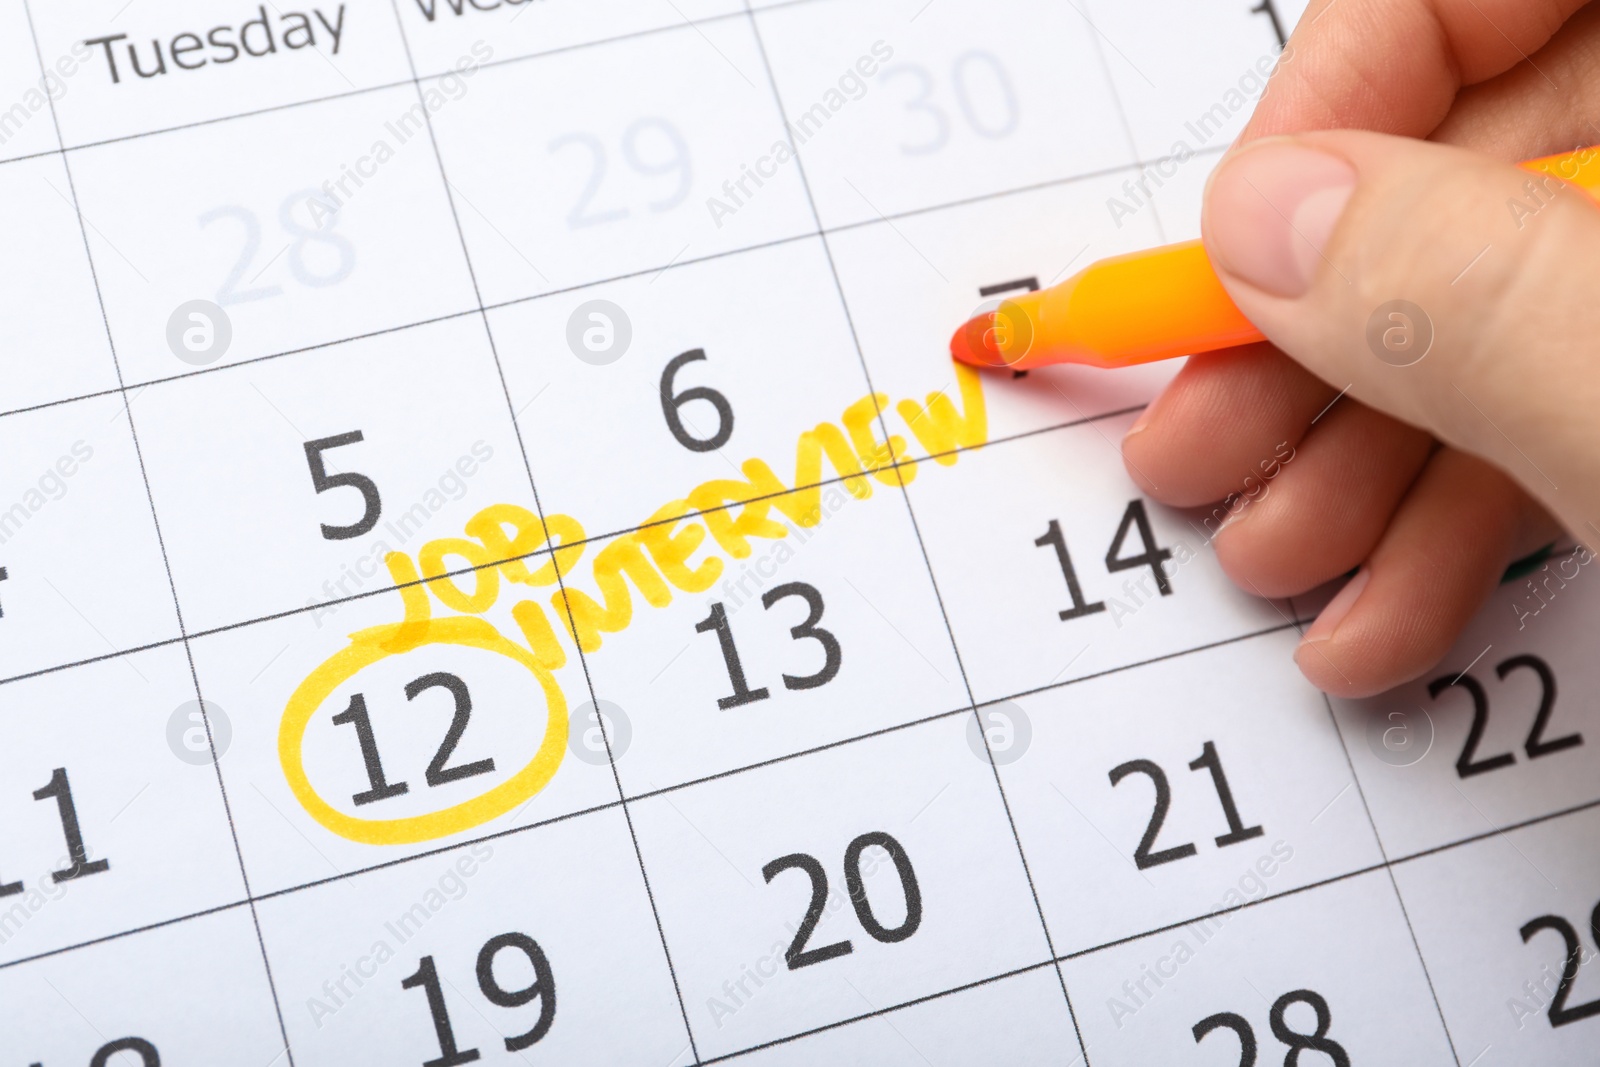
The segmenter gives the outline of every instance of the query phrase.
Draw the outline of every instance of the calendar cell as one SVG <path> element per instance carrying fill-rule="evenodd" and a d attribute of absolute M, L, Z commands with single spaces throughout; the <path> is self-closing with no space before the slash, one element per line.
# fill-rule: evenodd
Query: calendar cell
<path fill-rule="evenodd" d="M 952 332 L 980 309 L 991 310 L 1009 296 L 1059 283 L 1098 259 L 1159 244 L 1154 212 L 1116 223 L 1105 207 L 1126 175 L 1066 183 L 832 233 L 828 239 L 874 387 L 901 402 L 925 403 L 927 394 L 939 392 L 959 404 L 963 393 L 948 355 Z M 987 440 L 992 441 L 1144 405 L 1177 371 L 1173 361 L 1109 372 L 1089 367 L 1063 365 L 1034 369 L 1017 378 L 1010 370 L 985 371 L 981 377 Z M 914 454 L 926 454 L 925 442 L 913 437 Z M 1037 225 L 1043 217 L 1060 224 Z"/>
<path fill-rule="evenodd" d="M 1071 953 L 1363 869 L 1383 860 L 1324 699 L 1302 679 L 1290 659 L 1297 637 L 1292 631 L 1270 634 L 980 709 L 991 731 L 1016 727 L 1011 718 L 1026 719 L 1025 749 L 999 770 L 1058 952 Z"/>
<path fill-rule="evenodd" d="M 242 900 L 244 888 L 193 682 L 182 646 L 172 645 L 6 684 L 0 691 L 8 741 L 0 753 L 0 824 L 6 829 L 0 848 L 0 960 L 11 961 Z"/>
<path fill-rule="evenodd" d="M 1208 0 L 1155 0 L 1137 5 L 1090 1 L 1084 8 L 1104 43 L 1103 52 L 1120 104 L 1127 117 L 1141 160 L 1172 159 L 1175 167 L 1192 167 L 1200 149 L 1224 149 L 1239 134 L 1278 63 L 1294 63 L 1294 51 L 1283 51 L 1287 37 L 1305 9 L 1305 0 Z M 1206 47 L 1196 48 L 1196 40 L 1207 41 Z"/>
<path fill-rule="evenodd" d="M 430 540 L 460 534 L 467 519 L 489 503 L 533 507 L 527 475 L 482 323 L 474 316 L 154 386 L 135 399 L 155 503 L 188 627 L 194 632 L 336 601 L 392 584 L 384 561 L 389 552 L 414 552 Z M 440 570 L 467 565 L 455 557 L 440 558 Z"/>
<path fill-rule="evenodd" d="M 1555 555 L 1531 575 L 1501 585 L 1446 658 L 1431 672 L 1386 694 L 1362 702 L 1335 701 L 1336 712 L 1383 843 L 1391 857 L 1403 856 L 1596 800 L 1600 795 L 1600 713 L 1594 694 L 1600 686 L 1600 668 L 1581 643 L 1552 640 L 1553 635 L 1587 633 L 1600 624 L 1600 590 L 1594 589 L 1594 556 L 1584 547 Z"/>
<path fill-rule="evenodd" d="M 670 501 L 714 480 L 742 480 L 741 464 L 758 459 L 790 478 L 801 436 L 825 422 L 840 424 L 850 417 L 875 437 L 875 411 L 820 240 L 813 239 L 567 293 L 496 310 L 489 317 L 543 502 L 549 509 L 575 515 L 596 535 L 634 528 Z"/>
<path fill-rule="evenodd" d="M 862 1015 L 864 1001 L 881 1009 L 1049 960 L 1046 942 L 989 763 L 975 755 L 965 740 L 965 715 L 955 716 L 639 801 L 631 809 L 687 1012 L 702 1057 L 727 1053 Z"/>
<path fill-rule="evenodd" d="M 1109 169 L 1132 161 L 1126 138 L 1110 109 L 1080 106 L 1083 100 L 1104 98 L 1107 83 L 1088 28 L 1073 9 L 1003 2 L 926 4 L 913 0 L 868 6 L 823 0 L 760 12 L 757 20 L 822 221 L 830 228 Z"/>
<path fill-rule="evenodd" d="M 197 639 L 193 643 L 196 667 L 205 697 L 230 710 L 234 734 L 230 754 L 222 764 L 245 865 L 256 892 L 276 892 L 461 842 L 617 802 L 619 795 L 602 747 L 598 761 L 574 758 L 574 717 L 588 700 L 584 678 L 575 656 L 559 671 L 535 663 L 509 607 L 476 619 L 442 611 L 413 638 L 398 628 L 405 614 L 399 593 L 388 592 Z"/>
<path fill-rule="evenodd" d="M 112 334 L 129 385 L 362 335 L 473 309 L 475 298 L 415 89 L 409 85 L 315 105 L 315 122 L 297 108 L 74 152 L 71 159 Z M 216 332 L 198 340 L 184 336 L 191 325 L 187 303 L 198 298 L 212 304 L 199 328 Z M 139 203 L 129 203 L 128 173 L 146 175 Z"/>
<path fill-rule="evenodd" d="M 589 4 L 553 4 L 536 0 L 404 0 L 398 5 L 408 42 L 420 72 L 425 76 L 443 74 L 477 47 L 489 47 L 496 62 L 522 58 L 680 27 L 687 21 L 744 17 L 744 6 L 736 0 L 632 0 L 600 6 Z"/>
<path fill-rule="evenodd" d="M 474 78 L 471 91 L 433 117 L 440 147 L 484 301 L 494 304 L 798 236 L 816 229 L 796 167 L 774 161 L 790 151 L 749 21 L 726 19 L 613 42 L 600 50 L 580 50 L 490 67 Z M 560 109 L 517 104 L 557 98 L 569 103 Z M 641 83 L 653 86 L 646 99 L 632 90 Z"/>
<path fill-rule="evenodd" d="M 1600 867 L 1591 848 L 1573 848 L 1574 841 L 1591 841 L 1600 829 L 1600 814 L 1592 809 L 1483 839 L 1398 865 L 1394 872 L 1461 1060 L 1487 1067 L 1536 1063 L 1580 1063 L 1592 1054 L 1598 1020 L 1595 914 L 1600 900 Z"/>
<path fill-rule="evenodd" d="M 1208 542 L 1220 522 L 1204 511 L 1185 513 L 1145 500 L 1124 472 L 1117 446 L 1133 417 L 1125 414 L 967 452 L 953 468 L 915 481 L 908 487 L 926 547 L 975 696 L 983 702 L 1291 624 L 1287 606 L 1242 593 L 1223 573 Z"/>
<path fill-rule="evenodd" d="M 185 922 L 141 932 L 0 970 L 0 997 L 7 1005 L 6 1052 L 38 1067 L 74 1067 L 202 1063 L 228 1067 L 261 1067 L 284 1057 L 284 1045 L 257 936 L 247 907 L 240 906 Z"/>
<path fill-rule="evenodd" d="M 0 418 L 0 561 L 0 677 L 10 677 L 176 638 L 180 630 L 122 396 L 109 395 Z"/>
<path fill-rule="evenodd" d="M 898 487 L 880 485 L 863 501 L 834 484 L 812 495 L 798 494 L 764 502 L 779 540 L 751 539 L 749 556 L 735 559 L 703 532 L 710 516 L 671 527 L 674 538 L 703 537 L 705 546 L 687 565 L 706 577 L 659 607 L 637 603 L 632 623 L 604 640 L 587 658 L 597 695 L 622 707 L 633 725 L 630 747 L 616 762 L 624 790 L 631 795 L 770 760 L 960 708 L 968 703 L 962 677 Z M 589 597 L 614 602 L 599 574 L 613 573 L 624 548 L 638 553 L 638 537 L 594 546 L 594 557 L 566 574 L 566 588 L 590 620 Z M 815 507 L 815 522 L 802 526 L 783 512 Z"/>
<path fill-rule="evenodd" d="M 86 254 L 66 172 L 59 156 L 12 162 L 0 169 L 0 195 L 11 208 L 8 217 L 9 238 L 0 249 L 0 362 L 5 377 L 0 409 L 10 411 L 115 389 L 119 383 Z M 42 248 L 56 248 L 58 253 L 41 257 Z"/>
<path fill-rule="evenodd" d="M 65 144 L 77 146 L 295 104 L 406 81 L 410 75 L 392 7 L 381 0 L 319 0 L 292 8 L 237 0 L 221 4 L 181 0 L 150 8 L 127 5 L 124 0 L 96 0 L 71 5 L 33 3 L 31 11 L 43 57 L 73 56 L 81 63 L 56 105 Z"/>
<path fill-rule="evenodd" d="M 299 1065 L 339 1065 L 361 1062 L 417 1064 L 452 1055 L 489 1064 L 532 1062 L 678 1065 L 694 1062 L 629 831 L 620 811 L 610 811 L 522 834 L 485 841 L 261 903 L 262 930 L 282 1000 L 285 1025 Z"/>
<path fill-rule="evenodd" d="M 1160 1063 L 1232 1065 L 1252 1061 L 1260 1063 L 1392 1063 L 1436 1067 L 1457 1063 L 1388 874 L 1378 871 L 1195 924 L 1160 932 L 1067 962 L 1063 967 L 1088 1056 L 1099 1067 Z"/>
<path fill-rule="evenodd" d="M 1069 1067 L 1083 1061 L 1055 967 L 1044 966 L 1025 973 L 883 1014 L 775 1046 L 740 1059 L 753 1067 L 805 1067 L 820 1063 L 868 1063 L 885 1067 L 941 1067 L 985 1063 L 1038 1067 Z M 861 1000 L 862 1014 L 879 1010 Z"/>

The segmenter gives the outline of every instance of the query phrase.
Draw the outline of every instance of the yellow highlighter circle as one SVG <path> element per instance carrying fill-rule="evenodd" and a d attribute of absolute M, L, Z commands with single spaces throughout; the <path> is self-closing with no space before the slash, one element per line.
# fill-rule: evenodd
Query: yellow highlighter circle
<path fill-rule="evenodd" d="M 320 664 L 291 695 L 280 724 L 278 743 L 280 763 L 291 791 L 305 810 L 322 826 L 343 838 L 368 844 L 410 844 L 441 838 L 488 822 L 532 797 L 552 779 L 567 748 L 568 714 L 564 696 L 552 673 L 523 648 L 501 635 L 491 624 L 481 618 L 453 617 L 387 624 L 352 634 L 351 644 Z M 547 724 L 541 744 L 529 762 L 509 778 L 484 793 L 441 810 L 408 817 L 385 819 L 360 818 L 336 809 L 319 795 L 305 772 L 302 745 L 311 718 L 338 686 L 380 660 L 432 644 L 459 645 L 508 656 L 528 670 L 538 682 L 546 700 Z"/>

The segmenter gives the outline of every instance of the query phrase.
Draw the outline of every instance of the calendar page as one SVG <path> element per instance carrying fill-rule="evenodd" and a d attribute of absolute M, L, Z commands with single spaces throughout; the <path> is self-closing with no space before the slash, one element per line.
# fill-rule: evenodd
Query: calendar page
<path fill-rule="evenodd" d="M 1328 593 L 1260 601 L 1226 580 L 1210 539 L 1295 459 L 1287 441 L 1225 503 L 1184 513 L 1145 499 L 1125 472 L 1117 443 L 1175 367 L 979 374 L 949 362 L 951 330 L 1007 293 L 1054 284 L 1098 258 L 1197 236 L 1202 185 L 1288 50 L 1299 0 L 264 0 L 0 0 L 0 716 L 0 1062 L 41 1067 L 604 1065 L 1494 1065 L 1592 1063 L 1600 1013 L 1600 666 L 1585 645 L 1600 624 L 1588 550 L 1567 544 L 1509 576 L 1445 662 L 1427 677 L 1369 702 L 1332 703 L 1302 679 L 1290 655 Z"/>

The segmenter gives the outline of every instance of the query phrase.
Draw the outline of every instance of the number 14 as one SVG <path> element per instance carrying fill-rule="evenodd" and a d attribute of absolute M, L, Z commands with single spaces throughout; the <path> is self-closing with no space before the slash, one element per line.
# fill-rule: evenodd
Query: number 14
<path fill-rule="evenodd" d="M 1172 594 L 1170 580 L 1163 564 L 1173 556 L 1170 549 L 1158 546 L 1143 501 L 1136 499 L 1128 503 L 1114 537 L 1105 555 L 1105 567 L 1110 574 L 1148 565 L 1158 593 L 1163 597 Z M 1059 520 L 1051 519 L 1045 533 L 1033 542 L 1039 548 L 1054 548 L 1071 600 L 1071 606 L 1058 612 L 1062 622 L 1106 611 L 1105 601 L 1086 602 Z M 1144 551 L 1136 555 L 1122 556 L 1123 548 L 1129 533 L 1136 530 Z"/>

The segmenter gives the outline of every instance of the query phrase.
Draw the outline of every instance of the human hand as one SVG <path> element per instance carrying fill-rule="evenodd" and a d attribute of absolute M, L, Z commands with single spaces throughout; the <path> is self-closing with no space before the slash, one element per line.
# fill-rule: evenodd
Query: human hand
<path fill-rule="evenodd" d="M 1569 0 L 1313 0 L 1252 120 L 1208 186 L 1203 225 L 1207 251 L 1235 302 L 1272 342 L 1192 359 L 1123 440 L 1128 471 L 1149 495 L 1175 506 L 1211 505 L 1276 470 L 1267 490 L 1229 519 L 1213 542 L 1224 569 L 1245 589 L 1272 598 L 1300 593 L 1361 567 L 1305 634 L 1295 660 L 1312 683 L 1337 696 L 1366 696 L 1420 675 L 1442 657 L 1510 562 L 1553 540 L 1561 528 L 1593 545 L 1600 540 L 1600 209 L 1572 186 L 1536 181 L 1509 163 L 1600 141 L 1600 127 L 1585 118 L 1585 87 L 1600 83 L 1600 9 Z M 1391 321 L 1379 308 L 1398 299 L 1422 309 L 1411 344 L 1431 328 L 1426 357 L 1384 351 L 1381 339 Z M 1293 461 L 1268 467 L 1285 445 L 1294 448 Z"/>

